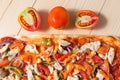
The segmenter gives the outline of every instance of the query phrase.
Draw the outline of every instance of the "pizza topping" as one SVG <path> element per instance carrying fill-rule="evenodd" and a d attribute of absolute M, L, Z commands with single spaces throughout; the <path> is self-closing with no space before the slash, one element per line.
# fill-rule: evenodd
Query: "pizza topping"
<path fill-rule="evenodd" d="M 75 48 L 74 48 L 72 52 L 73 54 L 79 52 L 80 49 L 77 47 Z"/>
<path fill-rule="evenodd" d="M 99 54 L 97 55 L 103 59 L 107 59 L 107 53 L 106 55 L 102 54 Z"/>
<path fill-rule="evenodd" d="M 53 73 L 54 77 L 54 80 L 59 80 L 58 73 L 57 69 L 56 71 L 55 69 Z"/>
<path fill-rule="evenodd" d="M 71 43 L 65 40 L 58 40 L 58 48 L 60 53 L 66 54 L 70 52 L 71 52 L 71 44 L 70 46 Z"/>
<path fill-rule="evenodd" d="M 39 70 L 38 72 L 37 64 L 34 64 L 33 66 L 34 72 L 38 75 L 40 75 Z"/>
<path fill-rule="evenodd" d="M 46 52 L 50 53 L 50 55 L 53 51 L 53 46 L 51 46 L 47 48 Z"/>
<path fill-rule="evenodd" d="M 34 77 L 33 73 L 39 75 L 40 75 L 39 70 L 38 72 L 37 64 L 33 64 L 33 65 L 30 64 L 26 66 L 27 76 L 28 76 L 28 80 L 35 80 Z"/>
<path fill-rule="evenodd" d="M 59 53 L 67 54 L 68 52 L 69 51 L 65 50 L 59 45 L 58 47 L 59 51 Z"/>
<path fill-rule="evenodd" d="M 76 75 L 72 76 L 68 76 L 67 79 L 68 80 L 79 80 L 79 77 Z"/>
<path fill-rule="evenodd" d="M 11 74 L 8 75 L 8 76 L 2 79 L 3 80 L 20 80 L 20 79 L 17 75 Z"/>
<path fill-rule="evenodd" d="M 37 64 L 38 71 L 42 74 L 47 75 L 51 74 L 50 73 L 49 68 L 45 65 L 41 64 L 43 63 L 38 63 L 40 64 Z"/>
<path fill-rule="evenodd" d="M 114 52 L 114 48 L 111 47 L 108 53 L 107 52 L 107 57 L 110 64 L 112 64 L 115 54 Z"/>
<path fill-rule="evenodd" d="M 41 78 L 39 76 L 35 75 L 34 76 L 35 80 L 41 80 Z"/>
<path fill-rule="evenodd" d="M 65 40 L 58 40 L 58 44 L 62 46 L 67 46 L 71 44 L 71 43 Z"/>
<path fill-rule="evenodd" d="M 0 79 L 4 78 L 7 74 L 7 73 L 2 67 L 0 70 Z"/>
<path fill-rule="evenodd" d="M 115 54 L 114 52 L 114 48 L 111 47 L 108 52 L 108 54 L 107 52 L 104 56 L 104 54 L 99 54 L 101 53 L 98 54 L 100 58 L 101 57 L 103 59 L 108 59 L 109 63 L 112 64 Z"/>
<path fill-rule="evenodd" d="M 80 52 L 84 52 L 88 49 L 92 50 L 93 51 L 97 51 L 100 46 L 101 42 L 100 44 L 100 41 L 94 41 L 96 42 L 92 42 L 84 44 L 80 49 Z"/>
<path fill-rule="evenodd" d="M 20 68 L 13 66 L 5 66 L 4 69 L 9 71 L 11 73 L 16 75 L 20 77 L 22 76 L 22 72 Z"/>
<path fill-rule="evenodd" d="M 101 70 L 97 70 L 97 72 L 96 76 L 99 80 L 103 80 L 104 78 L 103 74 L 101 74 Z"/>
<path fill-rule="evenodd" d="M 15 58 L 15 56 L 19 53 L 18 49 L 11 49 L 7 51 L 2 54 L 1 57 L 2 61 L 5 57 L 8 57 L 9 62 L 10 61 L 14 58 Z"/>
<path fill-rule="evenodd" d="M 51 39 L 47 38 L 46 38 L 42 40 L 41 44 L 44 45 L 52 45 L 52 43 Z"/>
<path fill-rule="evenodd" d="M 57 62 L 56 61 L 54 65 L 52 65 L 56 68 L 54 69 L 61 70 L 62 70 L 62 66 Z"/>
<path fill-rule="evenodd" d="M 32 65 L 28 65 L 26 66 L 27 76 L 28 80 L 35 80 L 32 72 L 33 68 L 33 66 Z"/>
<path fill-rule="evenodd" d="M 13 77 L 14 80 L 16 79 L 21 80 L 23 79 L 21 78 L 27 77 L 24 79 L 31 80 L 42 80 L 40 79 L 47 80 L 73 80 L 85 79 L 88 80 L 98 80 L 96 79 L 103 80 L 107 80 L 111 79 L 109 75 L 110 73 L 113 77 L 111 78 L 113 78 L 119 75 L 119 64 L 118 54 L 117 57 L 116 57 L 115 53 L 119 54 L 120 53 L 116 51 L 115 51 L 117 46 L 116 47 L 112 47 L 115 45 L 110 46 L 112 45 L 106 43 L 100 39 L 93 38 L 95 37 L 90 38 L 86 37 L 89 39 L 91 39 L 91 40 L 86 42 L 83 44 L 77 43 L 77 38 L 73 38 L 73 37 L 70 39 L 66 38 L 62 39 L 53 38 L 44 38 L 40 39 L 42 40 L 38 45 L 36 41 L 35 44 L 33 38 L 32 40 L 32 44 L 29 43 L 29 39 L 28 42 L 20 40 L 15 40 L 14 42 L 5 44 L 0 46 L 0 50 L 6 47 L 6 49 L 4 49 L 0 55 L 0 79 L 5 80 L 10 78 L 8 77 Z M 55 40 L 56 39 L 56 42 L 54 42 Z M 118 50 L 120 49 L 118 48 L 117 48 Z M 110 72 L 113 71 L 113 73 Z M 46 42 L 41 42 L 44 41 Z M 73 42 L 76 41 L 75 43 Z M 117 64 L 117 68 L 116 66 Z M 115 66 L 115 70 L 114 68 Z"/>
<path fill-rule="evenodd" d="M 1 48 L 0 49 L 0 53 L 1 53 L 5 52 L 8 48 L 9 47 L 9 43 L 7 44 L 6 44 Z"/>
<path fill-rule="evenodd" d="M 15 59 L 15 57 L 18 53 L 19 51 L 16 49 L 12 49 L 9 51 L 8 52 L 6 56 L 8 56 L 8 60 L 11 61 L 14 57 Z"/>
<path fill-rule="evenodd" d="M 52 74 L 54 70 L 53 66 L 51 66 L 49 65 L 48 67 L 51 74 Z"/>
<path fill-rule="evenodd" d="M 25 51 L 28 51 L 32 53 L 36 53 L 37 55 L 38 51 L 35 44 L 27 44 L 25 47 Z"/>

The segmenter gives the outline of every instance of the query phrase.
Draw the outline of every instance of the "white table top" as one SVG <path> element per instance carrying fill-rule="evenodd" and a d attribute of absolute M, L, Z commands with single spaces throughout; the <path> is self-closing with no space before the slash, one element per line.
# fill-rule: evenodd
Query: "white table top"
<path fill-rule="evenodd" d="M 120 9 L 120 0 L 0 0 L 0 36 L 13 35 L 31 35 L 48 34 L 73 34 L 96 35 L 107 35 L 120 36 Z M 25 9 L 27 7 L 34 7 L 40 14 L 42 21 L 40 30 L 35 32 L 30 32 L 23 29 L 19 24 L 17 18 L 19 13 Z M 52 28 L 48 25 L 47 18 L 49 11 L 56 6 L 61 6 L 65 7 L 68 11 L 70 15 L 70 24 L 67 29 L 61 30 L 56 30 Z M 94 11 L 98 14 L 100 19 L 99 23 L 95 28 L 88 30 L 82 30 L 75 27 L 74 24 L 75 13 L 80 10 L 82 10 L 83 9 L 89 9 Z"/>

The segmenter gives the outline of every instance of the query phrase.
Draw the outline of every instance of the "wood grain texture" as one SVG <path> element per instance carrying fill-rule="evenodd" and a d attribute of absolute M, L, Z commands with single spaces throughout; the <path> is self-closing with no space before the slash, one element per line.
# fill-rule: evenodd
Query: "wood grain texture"
<path fill-rule="evenodd" d="M 99 18 L 100 16 L 100 20 L 98 26 L 92 30 L 91 34 L 96 35 L 109 35 L 120 36 L 120 9 L 119 11 L 120 5 L 119 4 L 120 0 L 107 0 L 103 8 L 100 13 Z"/>
<path fill-rule="evenodd" d="M 0 21 L 2 17 L 8 8 L 12 1 L 13 0 L 0 0 Z"/>

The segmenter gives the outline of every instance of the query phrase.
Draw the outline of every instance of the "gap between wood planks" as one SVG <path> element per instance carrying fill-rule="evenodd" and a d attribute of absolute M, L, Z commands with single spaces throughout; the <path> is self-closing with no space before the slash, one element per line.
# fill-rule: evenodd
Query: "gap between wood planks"
<path fill-rule="evenodd" d="M 100 16 L 102 9 L 103 9 L 106 2 L 106 0 L 105 0 L 101 8 L 100 9 L 99 13 L 98 11 L 98 16 Z M 94 28 L 92 28 L 89 34 L 91 35 L 92 31 Z"/>
<path fill-rule="evenodd" d="M 0 17 L 0 22 L 6 12 L 13 1 L 14 0 L 11 0 L 5 9 Z"/>

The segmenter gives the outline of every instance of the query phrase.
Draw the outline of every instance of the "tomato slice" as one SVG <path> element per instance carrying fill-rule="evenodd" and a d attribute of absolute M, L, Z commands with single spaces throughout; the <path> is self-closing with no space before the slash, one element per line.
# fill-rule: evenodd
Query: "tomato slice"
<path fill-rule="evenodd" d="M 91 28 L 96 26 L 99 20 L 98 15 L 94 12 L 90 10 L 80 10 L 82 11 L 78 11 L 76 15 L 75 26 L 79 28 L 84 29 Z"/>
<path fill-rule="evenodd" d="M 18 17 L 18 21 L 23 28 L 29 31 L 35 31 L 39 29 L 41 20 L 39 15 L 37 11 L 33 8 L 31 7 L 26 8 L 23 12 L 20 13 Z"/>

